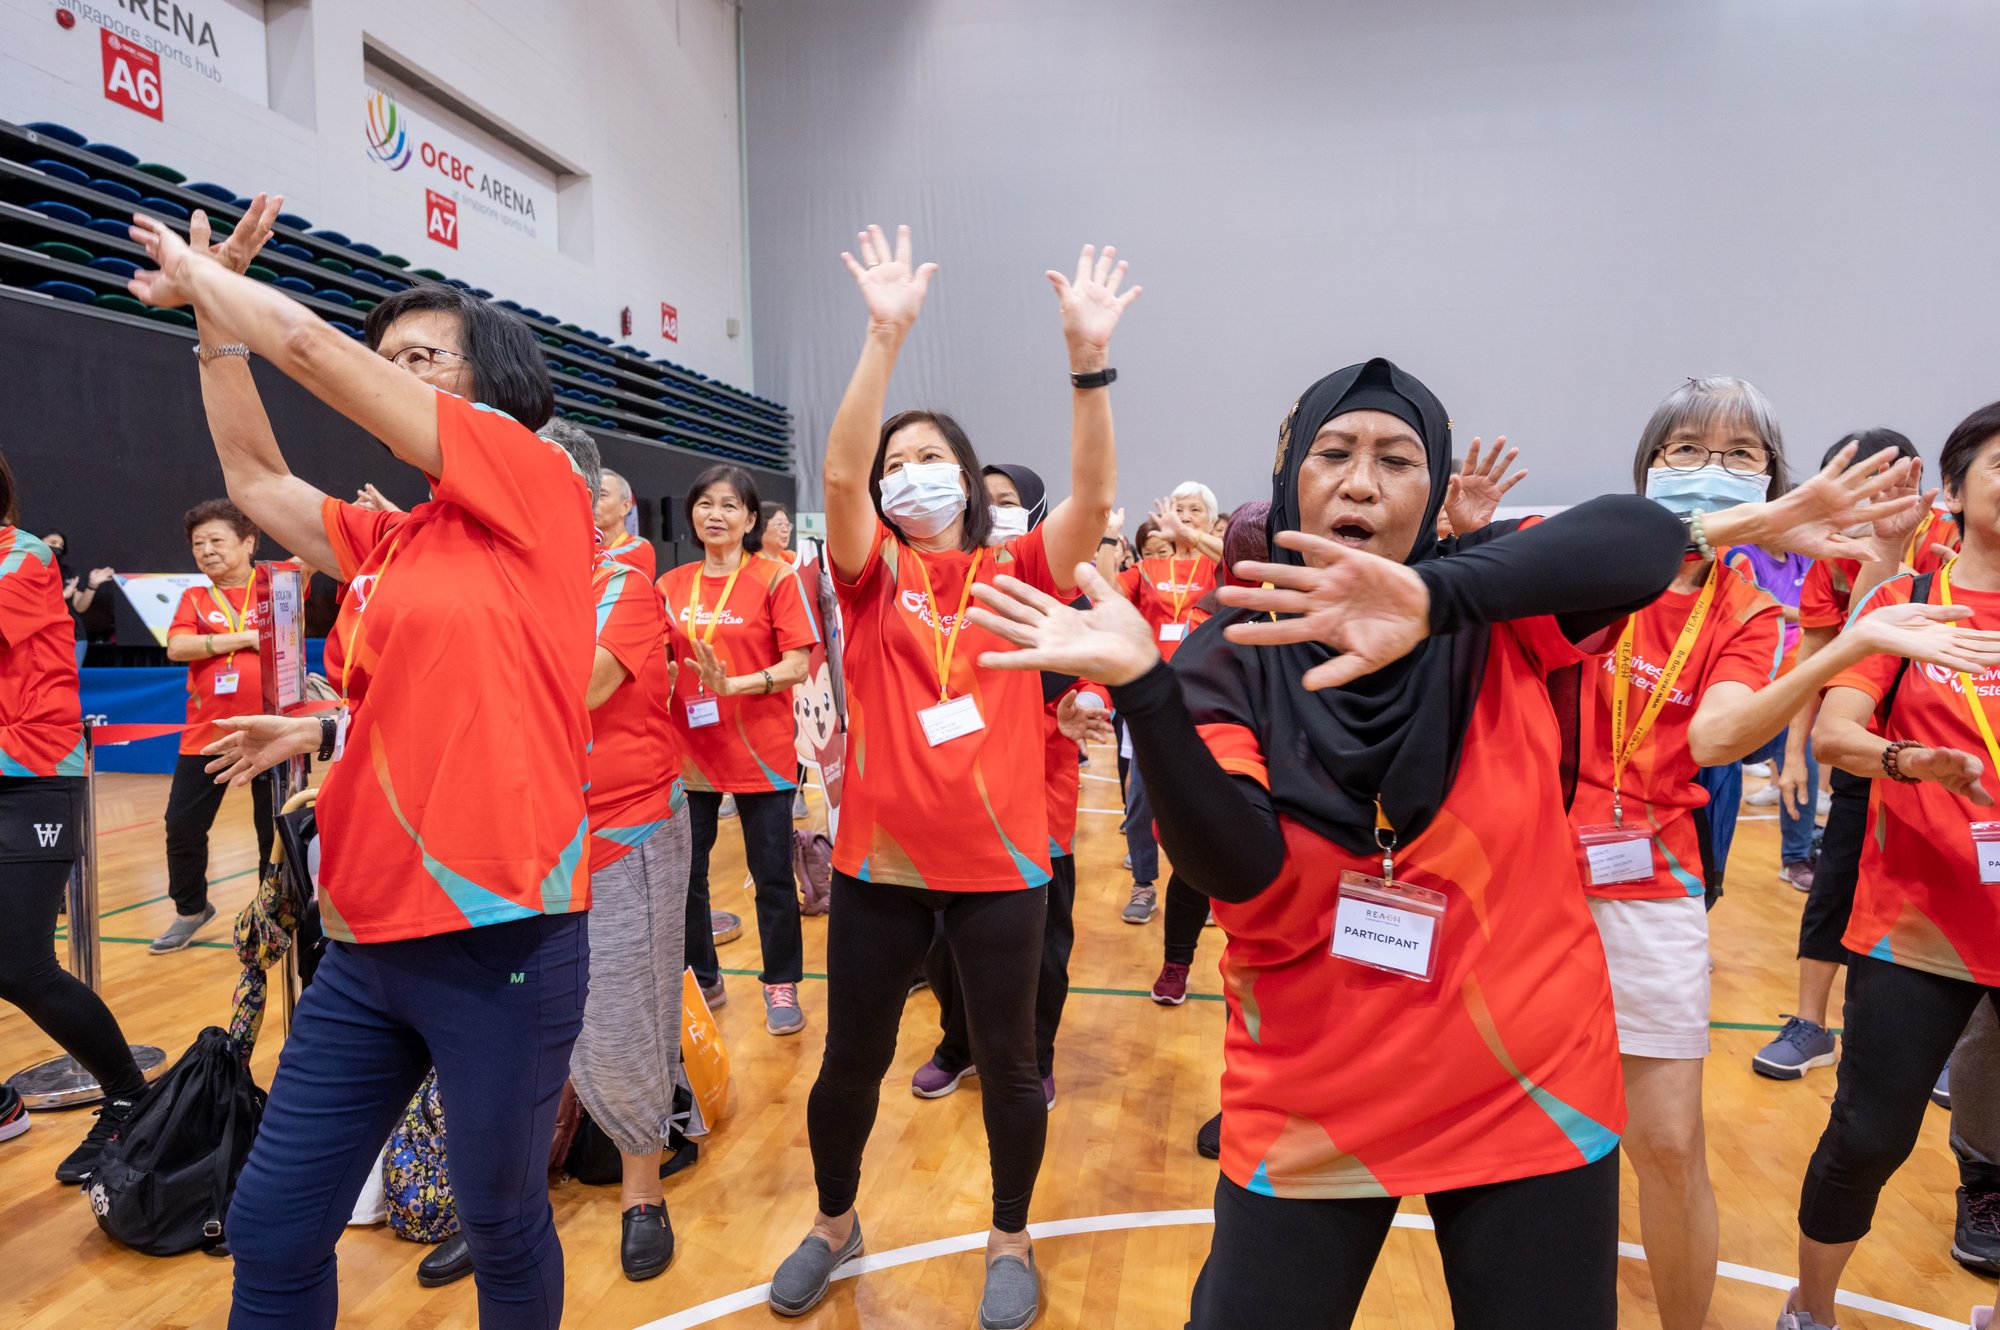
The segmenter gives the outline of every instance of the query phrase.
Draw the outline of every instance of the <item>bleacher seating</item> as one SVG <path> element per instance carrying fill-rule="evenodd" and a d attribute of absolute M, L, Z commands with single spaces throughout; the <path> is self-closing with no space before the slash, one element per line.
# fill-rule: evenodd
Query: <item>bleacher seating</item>
<path fill-rule="evenodd" d="M 411 276 L 450 283 L 521 318 L 542 344 L 562 415 L 583 425 L 743 464 L 782 471 L 791 469 L 791 414 L 781 405 L 544 313 L 367 244 L 287 211 L 248 275 L 285 291 L 349 336 L 360 337 L 362 318 L 386 293 L 407 288 Z M 125 282 L 146 255 L 126 234 L 132 211 L 149 212 L 184 232 L 193 208 L 206 209 L 220 235 L 228 232 L 251 201 L 221 183 L 188 180 L 173 167 L 142 161 L 116 144 L 94 143 L 64 125 L 0 121 L 0 286 L 188 329 L 194 322 L 188 311 L 149 309 L 126 294 Z"/>

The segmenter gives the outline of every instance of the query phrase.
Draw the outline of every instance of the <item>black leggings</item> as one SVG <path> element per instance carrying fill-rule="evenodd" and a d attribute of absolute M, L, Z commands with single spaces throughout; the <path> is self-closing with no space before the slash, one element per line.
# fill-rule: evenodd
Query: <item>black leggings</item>
<path fill-rule="evenodd" d="M 1831 776 L 1830 810 L 1812 885 L 1802 910 L 1798 957 L 1835 964 L 1847 964 L 1849 957 L 1843 940 L 1852 912 L 1868 818 L 1868 805 L 1873 781 L 1836 769 Z"/>
<path fill-rule="evenodd" d="M 135 1098 L 146 1086 L 115 1018 L 99 995 L 57 963 L 53 945 L 57 915 L 71 867 L 67 862 L 19 862 L 0 864 L 0 999 L 12 1003 L 93 1075 L 110 1099 Z"/>
<path fill-rule="evenodd" d="M 1166 888 L 1163 925 L 1165 962 L 1192 965 L 1201 936 L 1207 921 L 1210 905 L 1209 898 L 1197 891 L 1176 874 L 1170 872 Z"/>
<path fill-rule="evenodd" d="M 1881 1189 L 1915 1148 L 1930 1092 L 1982 998 L 2000 1007 L 2000 990 L 1856 954 L 1849 959 L 1841 1058 L 1829 1122 L 1810 1161 L 1801 1194 L 1798 1224 L 1804 1237 L 1829 1245 L 1857 1241 L 1868 1234 Z"/>
<path fill-rule="evenodd" d="M 1052 1077 L 1054 1045 L 1068 993 L 1068 964 L 1074 941 L 1075 858 L 1070 855 L 1053 855 L 1035 1010 L 1035 1032 L 1038 1075 Z M 939 1003 L 941 1035 L 932 1059 L 942 1069 L 954 1072 L 973 1064 L 965 998 L 952 961 L 951 949 L 940 928 L 926 956 L 923 973 Z"/>
<path fill-rule="evenodd" d="M 808 1100 L 808 1129 L 821 1213 L 838 1217 L 853 1208 L 859 1184 L 862 1155 L 877 1113 L 883 1080 L 893 1061 L 904 1001 L 940 920 L 966 1000 L 972 1054 L 979 1069 L 994 1193 L 993 1227 L 1009 1233 L 1023 1230 L 1045 1143 L 1047 1112 L 1035 1056 L 1035 998 L 1047 908 L 1044 889 L 949 892 L 861 882 L 835 871 L 828 922 L 826 1042 L 822 1065 Z"/>
<path fill-rule="evenodd" d="M 1616 1151 L 1593 1163 L 1565 1172 L 1427 1195 L 1456 1325 L 1485 1330 L 1616 1330 L 1619 1168 Z M 1231 1330 L 1250 1326 L 1308 1330 L 1344 1330 L 1351 1326 L 1399 1205 L 1395 1197 L 1325 1200 L 1276 1198 L 1250 1192 L 1224 1177 L 1217 1182 L 1212 1248 L 1194 1289 L 1189 1330 Z"/>
<path fill-rule="evenodd" d="M 204 768 L 211 759 L 196 753 L 177 757 L 165 814 L 168 891 L 179 915 L 199 915 L 208 904 L 209 834 L 228 788 L 217 784 Z M 270 862 L 274 836 L 272 776 L 267 772 L 251 781 L 254 824 L 258 843 L 260 875 Z"/>
<path fill-rule="evenodd" d="M 793 837 L 792 804 L 795 790 L 736 793 L 737 820 L 744 840 L 746 864 L 753 880 L 763 967 L 758 979 L 765 985 L 797 984 L 803 976 L 803 948 L 800 906 L 792 859 Z M 710 857 L 718 832 L 721 793 L 687 791 L 691 835 L 690 874 L 687 896 L 686 961 L 703 987 L 713 987 L 721 978 L 711 924 Z"/>

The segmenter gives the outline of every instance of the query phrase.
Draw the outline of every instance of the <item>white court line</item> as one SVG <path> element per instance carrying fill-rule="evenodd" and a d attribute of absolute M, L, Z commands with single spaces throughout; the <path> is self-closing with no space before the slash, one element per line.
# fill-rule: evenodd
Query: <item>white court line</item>
<path fill-rule="evenodd" d="M 1087 772 L 1080 772 L 1083 779 L 1103 782 L 1108 783 L 1119 783 L 1116 777 L 1103 776 L 1094 774 Z"/>
<path fill-rule="evenodd" d="M 1095 1216 L 1030 1224 L 1028 1232 L 1037 1240 L 1109 1231 L 1213 1224 L 1212 1209 L 1190 1209 Z M 833 1272 L 837 1281 L 869 1272 L 984 1248 L 987 1233 L 979 1232 L 907 1246 L 849 1261 Z M 636 1330 L 695 1330 L 741 1310 L 766 1305 L 769 1284 L 734 1293 L 642 1325 Z M 1966 1324 L 1897 1304 L 1854 1294 L 1840 1293 L 1838 1303 L 1926 1330 L 1965 1330 Z M 1788 1293 L 1795 1283 L 1791 1277 L 1723 1261 L 1717 1268 L 1720 1276 Z M 1413 1230 L 1434 1230 L 1433 1220 L 1424 1214 L 1397 1214 L 1393 1226 Z M 1620 1242 L 1619 1254 L 1626 1259 L 1644 1260 L 1640 1245 Z"/>

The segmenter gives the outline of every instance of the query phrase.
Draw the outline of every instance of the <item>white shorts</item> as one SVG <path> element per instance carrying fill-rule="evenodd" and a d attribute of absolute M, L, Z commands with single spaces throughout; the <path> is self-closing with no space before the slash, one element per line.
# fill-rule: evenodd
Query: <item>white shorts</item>
<path fill-rule="evenodd" d="M 1704 899 L 1698 896 L 1667 899 L 1625 900 L 1590 898 L 1589 904 L 1608 962 L 1621 1054 L 1663 1059 L 1704 1059 L 1709 1052 L 1710 984 L 1709 931 Z"/>

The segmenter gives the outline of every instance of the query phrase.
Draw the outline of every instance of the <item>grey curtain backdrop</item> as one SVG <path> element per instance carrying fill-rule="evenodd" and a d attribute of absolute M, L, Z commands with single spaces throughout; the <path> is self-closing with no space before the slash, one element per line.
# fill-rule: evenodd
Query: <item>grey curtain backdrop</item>
<path fill-rule="evenodd" d="M 1147 289 L 1114 342 L 1122 501 L 1136 509 L 1184 478 L 1206 480 L 1228 505 L 1266 494 L 1276 426 L 1297 394 L 1324 371 L 1386 354 L 1429 381 L 1455 415 L 1457 443 L 1508 433 L 1533 473 L 1516 498 L 1554 505 L 1629 486 L 1630 454 L 1650 408 L 1685 375 L 1717 371 L 1751 378 L 1777 403 L 1794 461 L 1816 458 L 1843 430 L 1884 423 L 1907 431 L 1933 459 L 1947 429 L 1969 409 L 1999 396 L 2000 122 L 1993 100 L 2000 4 L 1935 0 L 1407 0 L 1393 5 L 1352 0 L 746 0 L 747 122 L 757 390 L 791 405 L 799 430 L 802 506 L 814 505 L 825 432 L 862 340 L 863 309 L 837 256 L 864 222 L 909 223 L 941 274 L 894 379 L 889 407 L 932 406 L 959 414 L 986 460 L 1028 462 L 1065 493 L 1069 394 L 1056 310 L 1042 271 L 1073 266 L 1081 242 L 1116 243 Z"/>

